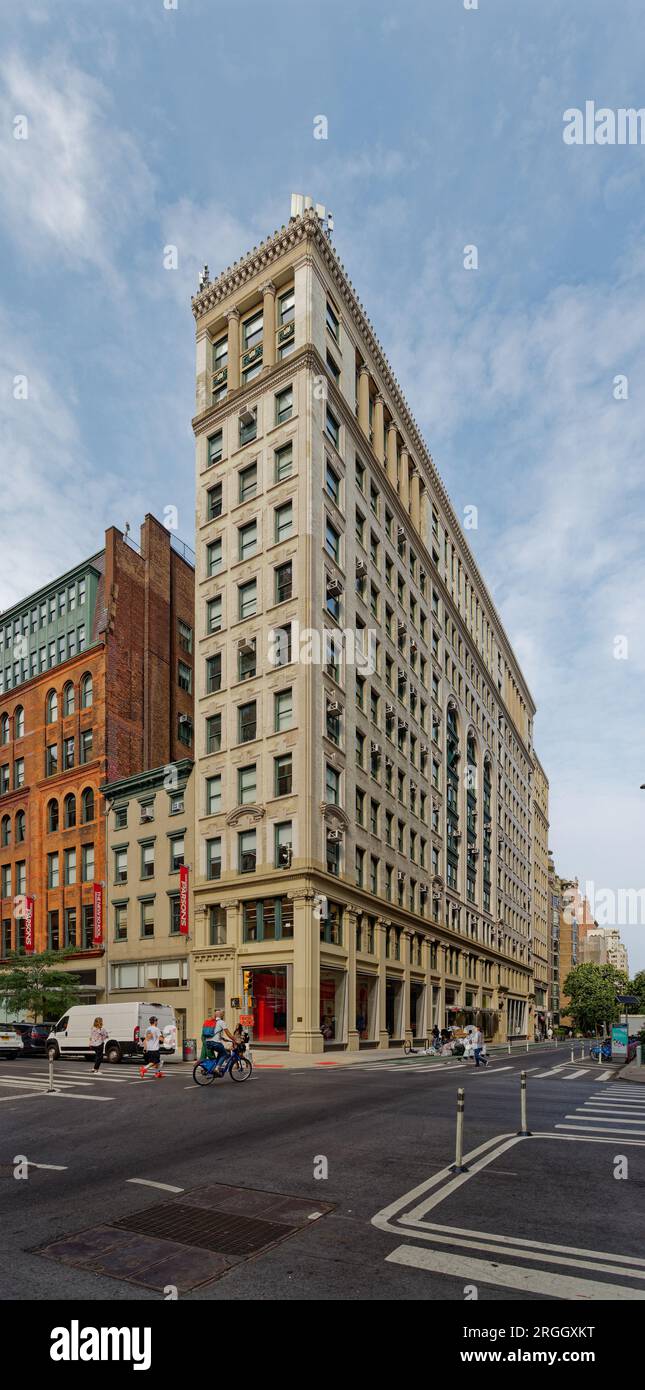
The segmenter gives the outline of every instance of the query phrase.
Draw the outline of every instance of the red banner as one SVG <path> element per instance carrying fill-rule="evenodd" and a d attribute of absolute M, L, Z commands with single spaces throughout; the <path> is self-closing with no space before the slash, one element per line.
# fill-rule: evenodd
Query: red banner
<path fill-rule="evenodd" d="M 99 946 L 103 944 L 103 887 L 102 883 L 93 882 L 93 946 Z"/>
<path fill-rule="evenodd" d="M 35 949 L 34 914 L 34 898 L 26 896 L 24 900 L 25 904 L 25 951 L 28 953 L 33 953 Z"/>
<path fill-rule="evenodd" d="M 189 871 L 187 866 L 181 866 L 179 870 L 180 894 L 180 904 L 179 913 L 180 933 L 188 935 L 189 929 Z"/>

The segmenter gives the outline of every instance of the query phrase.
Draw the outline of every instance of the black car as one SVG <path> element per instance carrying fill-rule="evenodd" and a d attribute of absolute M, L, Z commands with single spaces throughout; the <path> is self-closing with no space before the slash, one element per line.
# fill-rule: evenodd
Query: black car
<path fill-rule="evenodd" d="M 21 1021 L 12 1025 L 15 1030 L 22 1038 L 24 1050 L 23 1055 L 46 1055 L 46 1045 L 47 1039 L 55 1024 L 50 1022 L 36 1023 Z"/>

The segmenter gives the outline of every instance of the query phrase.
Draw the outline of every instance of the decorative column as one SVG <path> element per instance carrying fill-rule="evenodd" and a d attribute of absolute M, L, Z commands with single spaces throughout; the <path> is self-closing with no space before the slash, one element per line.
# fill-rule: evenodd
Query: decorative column
<path fill-rule="evenodd" d="M 420 486 L 420 516 L 419 531 L 422 539 L 428 548 L 431 548 L 430 539 L 429 510 L 429 501 L 427 492 L 422 480 Z"/>
<path fill-rule="evenodd" d="M 287 895 L 294 902 L 293 1008 L 292 1025 L 289 1040 L 289 1051 L 307 1053 L 322 1053 L 325 1047 L 320 1029 L 320 919 L 313 914 L 318 898 L 310 889 L 301 889 Z"/>
<path fill-rule="evenodd" d="M 345 913 L 345 919 L 348 936 L 347 940 L 348 962 L 347 985 L 348 1051 L 359 1051 L 360 1037 L 356 1024 L 357 1002 L 357 969 L 356 932 L 358 913 L 349 907 Z"/>
<path fill-rule="evenodd" d="M 228 392 L 238 389 L 240 385 L 240 310 L 234 309 L 227 314 L 228 336 L 228 353 L 227 374 Z"/>
<path fill-rule="evenodd" d="M 408 511 L 409 507 L 409 455 L 407 450 L 404 446 L 401 451 L 400 461 L 399 494 L 404 510 Z"/>
<path fill-rule="evenodd" d="M 410 488 L 410 511 L 412 523 L 419 534 L 421 530 L 421 482 L 420 475 L 417 470 L 413 467 Z"/>
<path fill-rule="evenodd" d="M 404 967 L 403 990 L 403 1039 L 412 1042 L 413 1038 L 413 1032 L 411 1024 L 411 956 L 412 934 L 409 930 L 404 930 Z"/>
<path fill-rule="evenodd" d="M 196 346 L 196 413 L 201 413 L 210 403 L 210 376 L 209 378 L 211 344 L 208 334 L 204 331 L 198 335 Z"/>
<path fill-rule="evenodd" d="M 389 919 L 377 918 L 378 942 L 378 1040 L 379 1048 L 387 1049 L 389 1045 L 389 1036 L 386 1025 L 386 933 L 391 924 Z"/>
<path fill-rule="evenodd" d="M 383 466 L 385 462 L 385 443 L 384 420 L 384 402 L 381 394 L 377 393 L 374 403 L 373 418 L 373 450 L 380 464 Z"/>
<path fill-rule="evenodd" d="M 365 435 L 369 440 L 369 371 L 366 365 L 362 364 L 359 370 L 358 397 L 358 418 L 359 426 Z"/>
<path fill-rule="evenodd" d="M 263 367 L 274 366 L 276 359 L 276 285 L 268 281 L 262 288 L 263 300 Z"/>
<path fill-rule="evenodd" d="M 238 953 L 242 944 L 242 902 L 237 899 L 223 901 L 220 905 L 226 912 L 226 944 Z"/>
<path fill-rule="evenodd" d="M 394 489 L 397 490 L 397 428 L 395 423 L 391 421 L 388 426 L 387 433 L 387 452 L 386 463 L 387 475 Z"/>

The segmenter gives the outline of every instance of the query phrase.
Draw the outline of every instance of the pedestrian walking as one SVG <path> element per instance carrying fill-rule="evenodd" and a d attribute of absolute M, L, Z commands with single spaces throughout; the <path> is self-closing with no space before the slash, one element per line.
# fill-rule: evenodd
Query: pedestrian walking
<path fill-rule="evenodd" d="M 547 1030 L 547 1037 L 550 1042 L 553 1038 L 553 1030 L 550 1026 Z"/>
<path fill-rule="evenodd" d="M 488 1063 L 488 1059 L 484 1052 L 484 1044 L 482 1032 L 479 1027 L 475 1027 L 471 1035 L 473 1047 L 473 1053 L 475 1064 L 477 1068 L 481 1065 L 485 1067 Z"/>
<path fill-rule="evenodd" d="M 160 1051 L 162 1036 L 161 1031 L 158 1027 L 158 1016 L 150 1016 L 149 1024 L 145 1034 L 143 1044 L 146 1064 L 140 1067 L 140 1074 L 142 1078 L 152 1069 L 157 1080 L 163 1078 L 163 1062 Z"/>
<path fill-rule="evenodd" d="M 95 1057 L 93 1073 L 98 1075 L 100 1072 L 100 1067 L 103 1060 L 105 1042 L 109 1033 L 103 1026 L 103 1020 L 100 1016 L 95 1018 L 94 1022 L 90 1031 L 90 1036 L 89 1041 Z"/>

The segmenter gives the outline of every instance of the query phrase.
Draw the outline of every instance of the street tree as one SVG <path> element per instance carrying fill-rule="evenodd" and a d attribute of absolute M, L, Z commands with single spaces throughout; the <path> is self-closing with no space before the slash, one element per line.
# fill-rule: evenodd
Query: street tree
<path fill-rule="evenodd" d="M 620 1017 L 620 1005 L 617 1001 L 617 993 L 626 992 L 627 979 L 625 973 L 610 965 L 601 965 L 586 963 L 574 967 L 567 976 L 563 985 L 563 993 L 570 1001 L 563 1010 L 572 1017 L 577 1028 L 583 1032 L 598 1032 L 603 1025 L 609 1025 Z"/>
<path fill-rule="evenodd" d="M 73 948 L 61 951 L 44 951 L 37 954 L 11 953 L 9 957 L 11 964 L 0 973 L 0 998 L 3 1002 L 3 1011 L 9 1019 L 25 1012 L 32 1014 L 35 1022 L 59 1017 L 72 1005 L 79 1001 L 80 991 L 77 978 L 58 967 L 74 953 Z"/>

